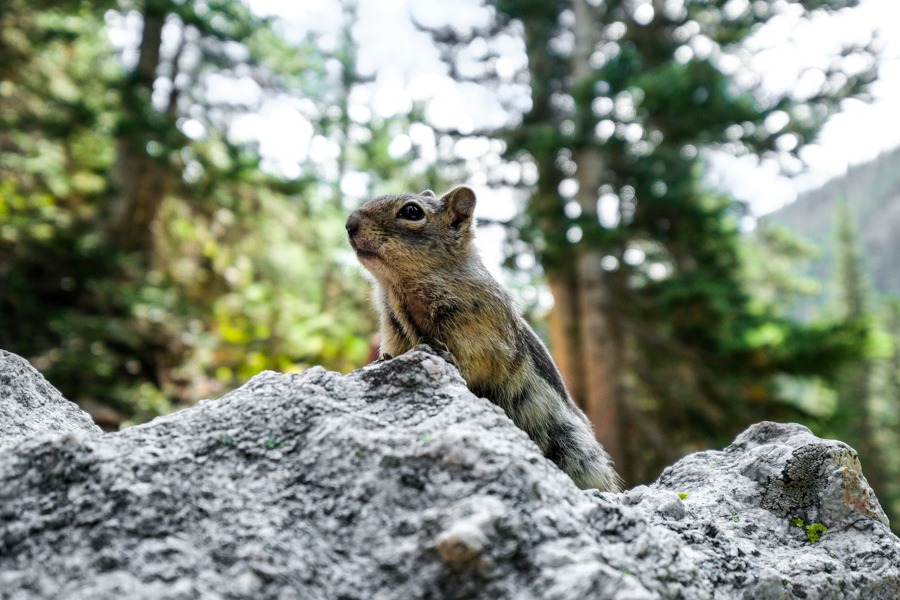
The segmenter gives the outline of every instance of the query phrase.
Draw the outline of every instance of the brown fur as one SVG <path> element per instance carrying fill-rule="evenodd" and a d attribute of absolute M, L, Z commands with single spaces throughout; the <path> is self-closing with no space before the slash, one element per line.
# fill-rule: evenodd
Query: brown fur
<path fill-rule="evenodd" d="M 570 398 L 546 348 L 518 312 L 511 297 L 486 270 L 473 243 L 475 195 L 468 187 L 457 187 L 439 199 L 431 192 L 376 197 L 349 216 L 346 224 L 350 242 L 363 266 L 375 276 L 376 301 L 381 315 L 382 352 L 396 357 L 422 341 L 434 340 L 447 346 L 470 390 L 500 405 L 515 423 L 529 434 L 539 447 L 582 488 L 618 490 L 618 479 L 606 454 L 595 439 L 589 422 Z"/>

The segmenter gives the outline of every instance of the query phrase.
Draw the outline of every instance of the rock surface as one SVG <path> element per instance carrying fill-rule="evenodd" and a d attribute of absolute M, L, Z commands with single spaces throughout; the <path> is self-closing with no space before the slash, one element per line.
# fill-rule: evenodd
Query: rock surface
<path fill-rule="evenodd" d="M 855 451 L 840 442 L 821 440 L 801 426 L 763 423 L 750 428 L 725 450 L 692 454 L 666 470 L 655 484 L 615 495 L 578 490 L 495 405 L 471 395 L 454 368 L 424 350 L 417 350 L 345 376 L 315 368 L 298 375 L 262 374 L 227 396 L 118 433 L 102 434 L 17 356 L 0 355 L 0 598 L 235 598 L 362 599 L 429 598 L 652 599 L 900 599 L 900 540 L 889 532 L 883 512 L 862 475 Z"/>
<path fill-rule="evenodd" d="M 95 434 L 101 433 L 101 429 L 95 425 L 88 414 L 83 411 L 75 404 L 64 399 L 60 393 L 54 388 L 23 358 L 4 350 L 0 350 L 0 448 L 13 445 L 26 438 L 40 433 L 57 434 L 78 431 Z"/>

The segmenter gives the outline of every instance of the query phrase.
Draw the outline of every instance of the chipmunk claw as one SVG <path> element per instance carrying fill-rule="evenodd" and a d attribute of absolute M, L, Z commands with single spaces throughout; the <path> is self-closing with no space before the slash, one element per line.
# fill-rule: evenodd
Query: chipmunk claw
<path fill-rule="evenodd" d="M 430 351 L 458 369 L 459 371 L 459 366 L 455 358 L 446 345 L 440 341 L 430 337 L 421 337 L 418 342 L 417 346 L 427 346 Z"/>

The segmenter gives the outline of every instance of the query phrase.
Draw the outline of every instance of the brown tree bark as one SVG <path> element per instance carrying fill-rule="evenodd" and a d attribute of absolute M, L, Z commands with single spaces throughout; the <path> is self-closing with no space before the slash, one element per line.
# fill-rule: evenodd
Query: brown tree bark
<path fill-rule="evenodd" d="M 550 342 L 553 356 L 573 399 L 580 406 L 584 407 L 585 387 L 585 374 L 580 365 L 580 354 L 579 350 L 580 326 L 578 319 L 578 298 L 575 274 L 566 274 L 546 267 L 546 275 L 550 289 L 554 299 L 554 304 L 548 319 Z"/>
<path fill-rule="evenodd" d="M 551 350 L 572 397 L 592 421 L 598 438 L 616 462 L 620 475 L 630 482 L 622 433 L 622 397 L 621 374 L 624 361 L 623 334 L 609 318 L 610 281 L 600 265 L 602 253 L 592 249 L 588 239 L 573 244 L 566 240 L 564 228 L 569 226 L 557 188 L 564 177 L 557 164 L 558 153 L 565 148 L 545 143 L 543 128 L 556 127 L 559 116 L 553 106 L 553 96 L 560 91 L 547 79 L 569 80 L 568 91 L 593 83 L 594 72 L 590 65 L 590 57 L 598 40 L 597 9 L 580 0 L 573 2 L 576 23 L 574 51 L 568 65 L 561 66 L 548 47 L 554 34 L 554 27 L 537 17 L 524 19 L 532 91 L 533 109 L 526 117 L 525 127 L 533 139 L 528 148 L 535 160 L 539 176 L 536 190 L 531 199 L 530 212 L 547 238 L 541 262 L 555 301 L 549 320 Z M 573 146 L 565 145 L 577 167 L 576 178 L 580 187 L 576 198 L 586 222 L 597 224 L 597 204 L 599 188 L 605 175 L 602 154 L 590 138 L 592 131 L 575 132 L 580 141 Z M 585 111 L 576 121 L 589 128 L 591 106 L 578 106 L 575 111 Z"/>
<path fill-rule="evenodd" d="M 623 445 L 621 409 L 622 396 L 621 377 L 624 366 L 622 332 L 616 328 L 610 313 L 610 284 L 608 275 L 601 266 L 602 253 L 592 248 L 589 240 L 583 240 L 576 248 L 576 267 L 574 272 L 577 282 L 576 318 L 580 329 L 577 366 L 583 375 L 583 389 L 580 398 L 585 412 L 594 425 L 597 437 L 614 460 L 621 475 L 628 481 L 627 455 Z M 573 159 L 577 166 L 575 177 L 579 185 L 576 196 L 584 221 L 594 226 L 598 223 L 597 205 L 600 186 L 604 177 L 605 167 L 601 150 L 589 141 L 585 141 L 573 150 Z M 598 26 L 593 9 L 583 0 L 574 0 L 573 7 L 575 14 L 575 39 L 571 68 L 575 89 L 592 84 L 594 73 L 589 60 L 598 42 Z M 575 110 L 584 113 L 579 120 L 583 126 L 592 123 L 590 106 L 578 106 Z M 589 137 L 591 132 L 581 132 L 582 136 Z"/>
<path fill-rule="evenodd" d="M 153 109 L 150 102 L 160 60 L 160 50 L 166 15 L 164 3 L 150 0 L 144 10 L 144 21 L 138 63 L 122 89 L 123 109 L 123 121 L 117 145 L 117 162 L 114 173 L 118 191 L 110 198 L 105 215 L 105 226 L 109 240 L 117 248 L 126 252 L 145 252 L 149 258 L 153 248 L 152 226 L 166 193 L 169 175 L 163 164 L 148 154 L 147 117 Z"/>

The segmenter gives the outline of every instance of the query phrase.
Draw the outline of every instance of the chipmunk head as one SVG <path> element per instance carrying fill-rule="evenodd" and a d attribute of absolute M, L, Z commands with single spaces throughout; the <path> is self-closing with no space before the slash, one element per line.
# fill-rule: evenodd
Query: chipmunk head
<path fill-rule="evenodd" d="M 472 241 L 475 225 L 473 213 L 476 202 L 475 194 L 469 187 L 460 186 L 439 198 L 430 190 L 415 194 L 390 195 L 378 197 L 368 202 L 350 215 L 345 224 L 351 245 L 360 261 L 376 278 L 385 282 L 399 283 L 424 276 L 436 270 L 445 271 L 454 264 L 464 264 L 472 250 Z"/>

